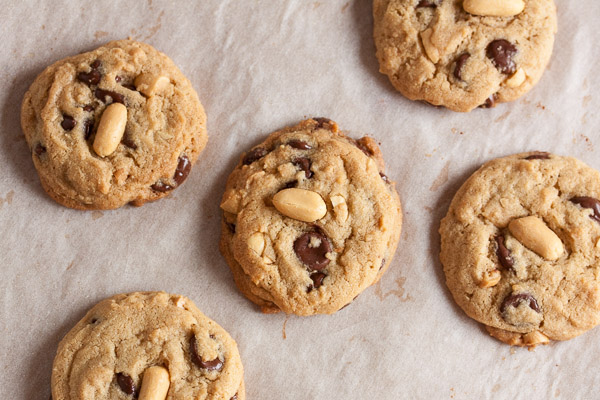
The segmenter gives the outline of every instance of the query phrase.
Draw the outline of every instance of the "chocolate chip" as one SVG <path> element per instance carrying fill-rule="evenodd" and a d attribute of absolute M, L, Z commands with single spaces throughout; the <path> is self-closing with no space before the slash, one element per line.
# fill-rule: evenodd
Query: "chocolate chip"
<path fill-rule="evenodd" d="M 133 379 L 129 376 L 123 373 L 117 373 L 116 376 L 117 382 L 119 386 L 123 392 L 130 395 L 135 394 L 136 390 L 136 388 Z"/>
<path fill-rule="evenodd" d="M 470 54 L 468 53 L 462 53 L 456 60 L 455 68 L 453 73 L 455 78 L 462 80 L 462 69 L 467 60 L 470 56 Z"/>
<path fill-rule="evenodd" d="M 326 274 L 319 272 L 315 273 L 312 273 L 310 277 L 313 282 L 313 285 L 311 285 L 311 291 L 314 287 L 314 289 L 318 289 L 322 284 L 323 281 L 326 276 Z"/>
<path fill-rule="evenodd" d="M 546 152 L 534 152 L 536 153 L 524 158 L 526 160 L 545 159 L 550 159 L 550 153 Z"/>
<path fill-rule="evenodd" d="M 251 150 L 247 153 L 245 155 L 243 159 L 243 164 L 245 165 L 249 165 L 265 156 L 268 152 L 265 148 L 259 147 L 258 147 Z"/>
<path fill-rule="evenodd" d="M 151 189 L 158 192 L 167 192 L 173 190 L 175 187 L 171 185 L 163 183 L 164 182 L 158 182 L 152 185 L 151 184 Z"/>
<path fill-rule="evenodd" d="M 101 61 L 97 59 L 93 62 L 92 61 L 91 68 L 94 69 L 98 69 L 101 65 Z"/>
<path fill-rule="evenodd" d="M 589 217 L 600 223 L 600 201 L 594 198 L 585 196 L 583 197 L 573 197 L 570 201 L 581 206 L 585 208 L 590 208 L 593 210 L 593 214 Z"/>
<path fill-rule="evenodd" d="M 479 107 L 484 108 L 494 108 L 496 105 L 497 97 L 498 97 L 496 93 L 493 94 L 485 100 L 484 104 L 483 104 Z"/>
<path fill-rule="evenodd" d="M 331 262 L 326 256 L 327 253 L 331 252 L 331 245 L 327 237 L 323 233 L 317 232 L 308 232 L 296 239 L 293 245 L 295 253 L 300 260 L 307 266 L 309 270 L 320 270 L 326 267 Z"/>
<path fill-rule="evenodd" d="M 293 148 L 303 150 L 308 150 L 312 148 L 312 146 L 307 143 L 307 142 L 299 140 L 292 140 L 287 143 L 287 144 Z"/>
<path fill-rule="evenodd" d="M 539 313 L 541 312 L 540 308 L 535 298 L 531 294 L 525 293 L 521 293 L 517 294 L 512 294 L 506 297 L 502 303 L 500 308 L 500 312 L 504 314 L 508 307 L 518 307 L 521 303 L 526 302 L 531 309 Z"/>
<path fill-rule="evenodd" d="M 93 131 L 94 125 L 94 121 L 92 120 L 87 120 L 84 124 L 84 134 L 85 140 L 88 140 L 91 135 Z"/>
<path fill-rule="evenodd" d="M 118 83 L 120 83 L 122 79 L 120 76 L 115 76 L 115 81 Z"/>
<path fill-rule="evenodd" d="M 238 393 L 237 393 L 229 400 L 237 400 L 238 398 Z"/>
<path fill-rule="evenodd" d="M 76 122 L 74 118 L 68 115 L 64 114 L 63 115 L 63 120 L 61 123 L 61 127 L 66 131 L 70 131 L 76 126 Z"/>
<path fill-rule="evenodd" d="M 190 340 L 190 352 L 192 361 L 199 367 L 204 369 L 211 370 L 216 370 L 218 371 L 222 369 L 223 363 L 218 357 L 213 360 L 209 361 L 203 361 L 201 357 L 198 354 L 196 345 L 196 341 L 193 335 Z"/>
<path fill-rule="evenodd" d="M 95 97 L 102 101 L 106 103 L 107 101 L 107 97 L 111 98 L 113 103 L 114 102 L 124 104 L 125 99 L 123 95 L 120 94 L 115 92 L 97 88 L 94 92 Z"/>
<path fill-rule="evenodd" d="M 330 125 L 334 122 L 333 121 L 327 118 L 321 117 L 316 117 L 311 119 L 317 122 L 317 128 L 321 128 L 325 126 L 326 125 Z"/>
<path fill-rule="evenodd" d="M 90 105 L 87 105 L 83 107 L 83 110 L 87 112 L 90 112 L 94 110 L 94 106 Z"/>
<path fill-rule="evenodd" d="M 383 257 L 381 265 L 379 270 L 381 271 L 385 265 L 386 261 L 385 257 L 384 259 Z"/>
<path fill-rule="evenodd" d="M 305 173 L 306 178 L 310 178 L 313 176 L 313 172 L 310 169 L 311 165 L 311 161 L 309 159 L 305 158 L 297 158 L 292 161 L 292 164 L 304 171 Z"/>
<path fill-rule="evenodd" d="M 499 262 L 504 269 L 514 271 L 514 261 L 512 257 L 509 249 L 507 249 L 504 243 L 505 239 L 503 235 L 499 235 L 494 238 L 497 244 L 496 254 Z"/>
<path fill-rule="evenodd" d="M 100 81 L 102 76 L 100 72 L 96 69 L 92 69 L 89 73 L 81 72 L 77 74 L 77 79 L 82 82 L 88 85 L 88 86 L 93 85 L 97 85 Z"/>
<path fill-rule="evenodd" d="M 90 321 L 91 324 L 96 324 L 98 321 L 98 319 L 96 318 L 92 318 Z"/>
<path fill-rule="evenodd" d="M 432 7 L 432 8 L 436 7 L 441 4 L 441 1 L 443 0 L 420 0 L 418 4 L 417 3 L 417 7 Z"/>
<path fill-rule="evenodd" d="M 134 150 L 136 150 L 138 146 L 137 145 L 126 132 L 121 141 L 125 146 Z"/>
<path fill-rule="evenodd" d="M 235 234 L 236 230 L 236 225 L 232 223 L 226 222 L 226 225 L 232 234 Z"/>
<path fill-rule="evenodd" d="M 186 155 L 180 155 L 178 163 L 175 173 L 173 177 L 174 181 L 176 182 L 178 186 L 182 184 L 188 176 L 191 169 L 191 163 Z"/>
<path fill-rule="evenodd" d="M 385 183 L 389 183 L 389 178 L 384 174 L 383 173 L 379 173 L 380 176 Z"/>
<path fill-rule="evenodd" d="M 39 143 L 35 145 L 34 152 L 39 156 L 44 153 L 46 152 L 46 147 Z"/>
<path fill-rule="evenodd" d="M 487 57 L 491 59 L 496 68 L 503 74 L 510 75 L 516 71 L 516 65 L 513 58 L 517 52 L 517 48 L 512 44 L 506 40 L 502 39 L 494 40 L 487 46 L 486 53 Z"/>

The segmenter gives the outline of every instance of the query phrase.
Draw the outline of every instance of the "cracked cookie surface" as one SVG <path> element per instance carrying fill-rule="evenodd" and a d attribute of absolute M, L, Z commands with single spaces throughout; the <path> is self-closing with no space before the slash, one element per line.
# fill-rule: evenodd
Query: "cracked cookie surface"
<path fill-rule="evenodd" d="M 463 9 L 463 0 L 373 0 L 374 36 L 381 73 L 387 75 L 396 89 L 411 100 L 423 100 L 435 105 L 441 105 L 455 111 L 469 111 L 479 106 L 492 107 L 497 102 L 506 102 L 514 100 L 526 93 L 539 81 L 551 56 L 556 28 L 556 10 L 553 0 L 527 0 L 523 10 L 516 15 L 504 17 L 473 15 Z M 484 4 L 490 0 L 478 0 Z"/>
<path fill-rule="evenodd" d="M 486 325 L 491 335 L 511 345 L 533 346 L 553 340 L 568 340 L 600 324 L 600 200 L 600 173 L 576 159 L 540 152 L 518 154 L 493 160 L 485 164 L 464 183 L 455 196 L 440 227 L 441 243 L 441 259 L 446 276 L 446 283 L 458 305 L 472 318 Z"/>
<path fill-rule="evenodd" d="M 54 200 L 68 207 L 79 209 L 114 209 L 128 203 L 138 205 L 164 197 L 183 182 L 207 141 L 205 113 L 196 93 L 188 80 L 167 56 L 146 44 L 129 40 L 112 41 L 93 51 L 64 59 L 48 67 L 37 77 L 24 97 L 21 112 L 21 124 L 43 187 Z"/>
<path fill-rule="evenodd" d="M 393 182 L 383 174 L 384 165 L 380 150 L 373 139 L 366 137 L 355 141 L 340 133 L 335 122 L 317 117 L 273 133 L 263 142 L 246 153 L 228 179 L 221 206 L 224 211 L 222 226 L 221 250 L 232 270 L 235 281 L 241 292 L 267 312 L 281 311 L 302 315 L 333 313 L 348 304 L 366 288 L 379 280 L 390 264 L 399 240 L 402 218 L 400 201 Z"/>
<path fill-rule="evenodd" d="M 243 369 L 236 343 L 224 329 L 201 313 L 191 300 L 179 295 L 172 295 L 162 292 L 137 292 L 117 295 L 102 301 L 92 308 L 60 342 L 53 366 L 52 379 L 52 396 L 53 400 L 134 399 L 139 394 L 149 369 L 159 367 L 167 372 L 166 399 L 198 399 L 245 400 Z"/>

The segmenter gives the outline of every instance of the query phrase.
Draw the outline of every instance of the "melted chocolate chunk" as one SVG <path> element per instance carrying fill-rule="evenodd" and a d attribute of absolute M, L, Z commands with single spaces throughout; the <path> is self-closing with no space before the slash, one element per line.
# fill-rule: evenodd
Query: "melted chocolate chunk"
<path fill-rule="evenodd" d="M 90 112 L 94 110 L 94 106 L 92 105 L 87 105 L 83 107 L 83 110 L 87 112 Z"/>
<path fill-rule="evenodd" d="M 76 126 L 76 122 L 74 118 L 68 115 L 64 114 L 63 115 L 63 120 L 61 123 L 61 127 L 66 131 L 70 131 Z"/>
<path fill-rule="evenodd" d="M 249 165 L 265 156 L 268 152 L 265 148 L 259 147 L 258 147 L 251 150 L 247 153 L 245 155 L 242 161 L 243 165 Z"/>
<path fill-rule="evenodd" d="M 514 271 L 514 261 L 511 255 L 510 250 L 506 248 L 504 243 L 505 239 L 503 235 L 499 235 L 494 238 L 497 244 L 496 254 L 499 262 L 504 269 Z"/>
<path fill-rule="evenodd" d="M 312 288 L 317 289 L 321 286 L 324 279 L 327 275 L 323 273 L 319 272 L 315 273 L 312 273 L 310 277 L 313 282 Z"/>
<path fill-rule="evenodd" d="M 526 160 L 545 159 L 550 159 L 550 154 L 547 152 L 534 152 L 536 153 L 524 158 Z"/>
<path fill-rule="evenodd" d="M 486 49 L 486 56 L 491 59 L 496 68 L 502 73 L 508 75 L 512 75 L 516 70 L 516 65 L 513 59 L 517 52 L 517 48 L 512 44 L 506 40 L 502 39 L 499 39 L 491 42 Z"/>
<path fill-rule="evenodd" d="M 201 357 L 198 354 L 196 345 L 196 341 L 194 335 L 190 339 L 190 353 L 192 361 L 199 367 L 204 369 L 211 370 L 221 370 L 223 366 L 223 363 L 218 357 L 213 360 L 209 361 L 203 361 Z"/>
<path fill-rule="evenodd" d="M 114 102 L 124 104 L 125 100 L 124 96 L 120 94 L 115 92 L 97 88 L 94 92 L 95 97 L 102 101 L 106 103 L 107 101 L 107 97 L 111 98 L 113 103 Z"/>
<path fill-rule="evenodd" d="M 186 155 L 180 155 L 178 163 L 175 173 L 173 177 L 174 181 L 176 182 L 178 186 L 182 184 L 188 176 L 191 169 L 191 163 Z"/>
<path fill-rule="evenodd" d="M 133 379 L 129 376 L 123 373 L 117 373 L 116 376 L 117 382 L 119 386 L 123 392 L 129 395 L 135 394 L 136 392 L 136 388 Z"/>
<path fill-rule="evenodd" d="M 82 82 L 88 85 L 89 86 L 93 85 L 97 85 L 100 81 L 102 76 L 100 72 L 96 69 L 92 69 L 89 73 L 81 72 L 77 74 L 77 79 Z"/>
<path fill-rule="evenodd" d="M 484 108 L 493 108 L 496 106 L 496 102 L 498 97 L 496 93 L 495 93 L 486 99 L 486 101 L 479 107 Z"/>
<path fill-rule="evenodd" d="M 590 215 L 590 218 L 594 219 L 595 221 L 600 222 L 600 200 L 590 197 L 585 196 L 583 197 L 575 197 L 569 200 L 572 202 L 579 205 L 584 208 L 589 208 L 593 210 L 593 214 Z"/>
<path fill-rule="evenodd" d="M 312 146 L 307 143 L 307 142 L 299 140 L 292 140 L 287 143 L 287 144 L 293 148 L 303 150 L 308 150 L 312 148 Z"/>
<path fill-rule="evenodd" d="M 468 53 L 462 53 L 456 60 L 455 68 L 453 73 L 454 77 L 460 80 L 462 80 L 462 69 L 467 60 L 470 56 L 470 54 Z"/>
<path fill-rule="evenodd" d="M 417 7 L 429 7 L 434 8 L 440 5 L 442 0 L 420 0 L 418 4 L 417 3 Z"/>
<path fill-rule="evenodd" d="M 326 235 L 320 232 L 308 232 L 296 239 L 293 245 L 294 251 L 298 258 L 306 265 L 309 270 L 320 270 L 326 267 L 331 261 L 326 257 L 326 253 L 331 252 L 331 245 Z M 318 243 L 314 248 L 315 242 Z"/>
<path fill-rule="evenodd" d="M 500 309 L 501 313 L 504 313 L 508 307 L 518 307 L 521 303 L 526 302 L 531 309 L 539 313 L 542 312 L 541 311 L 536 299 L 529 293 L 520 293 L 518 294 L 512 294 L 506 297 L 502 303 Z"/>
<path fill-rule="evenodd" d="M 46 152 L 46 147 L 39 143 L 35 145 L 34 152 L 39 156 L 44 153 Z"/>
<path fill-rule="evenodd" d="M 151 189 L 158 192 L 167 192 L 172 190 L 176 188 L 175 187 L 171 185 L 162 182 L 158 182 L 152 185 L 151 184 Z"/>
<path fill-rule="evenodd" d="M 292 164 L 304 171 L 305 173 L 306 178 L 310 178 L 313 176 L 313 172 L 310 169 L 311 165 L 311 161 L 309 159 L 305 158 L 297 158 L 292 161 Z"/>
<path fill-rule="evenodd" d="M 90 137 L 93 131 L 94 125 L 94 121 L 92 120 L 87 120 L 84 124 L 84 134 L 85 140 L 88 140 Z"/>

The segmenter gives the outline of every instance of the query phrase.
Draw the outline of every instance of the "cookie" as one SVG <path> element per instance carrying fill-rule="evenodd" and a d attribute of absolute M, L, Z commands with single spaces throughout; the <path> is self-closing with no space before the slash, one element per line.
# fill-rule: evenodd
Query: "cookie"
<path fill-rule="evenodd" d="M 493 160 L 485 164 L 464 183 L 455 196 L 440 227 L 441 243 L 441 261 L 444 267 L 447 285 L 458 305 L 472 318 L 486 325 L 491 335 L 511 345 L 532 346 L 552 340 L 567 340 L 583 333 L 600 323 L 600 199 L 600 173 L 574 158 L 564 157 L 542 152 L 533 152 L 514 155 Z"/>
<path fill-rule="evenodd" d="M 223 215 L 220 249 L 232 270 L 235 281 L 241 292 L 267 312 L 282 311 L 299 315 L 331 314 L 348 304 L 365 289 L 379 280 L 390 264 L 399 240 L 402 218 L 400 201 L 393 182 L 384 173 L 384 164 L 381 152 L 373 139 L 365 137 L 356 141 L 339 132 L 337 123 L 324 118 L 314 118 L 273 133 L 263 142 L 244 154 L 228 180 L 221 204 Z"/>
<path fill-rule="evenodd" d="M 165 196 L 183 182 L 207 141 L 205 113 L 196 93 L 188 80 L 167 56 L 146 44 L 129 40 L 112 41 L 93 51 L 64 59 L 46 68 L 35 80 L 23 98 L 21 114 L 21 124 L 43 187 L 52 198 L 59 203 L 75 209 L 114 209 L 129 203 L 138 206 Z"/>
<path fill-rule="evenodd" d="M 208 399 L 245 400 L 243 369 L 236 343 L 223 328 L 208 318 L 187 298 L 162 292 L 138 292 L 117 295 L 102 301 L 92 308 L 60 342 L 52 371 L 52 396 L 53 400 L 124 399 L 156 400 L 161 399 Z"/>
<path fill-rule="evenodd" d="M 387 75 L 395 88 L 410 100 L 423 100 L 434 105 L 441 105 L 455 111 L 467 112 L 478 106 L 492 107 L 498 102 L 513 101 L 529 91 L 540 79 L 552 53 L 554 37 L 557 28 L 555 4 L 552 0 L 373 0 L 374 36 L 381 73 Z"/>

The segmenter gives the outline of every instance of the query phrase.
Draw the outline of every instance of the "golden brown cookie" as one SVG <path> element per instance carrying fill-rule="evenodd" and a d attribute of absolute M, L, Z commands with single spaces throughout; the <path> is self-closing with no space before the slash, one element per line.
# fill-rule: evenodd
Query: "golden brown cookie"
<path fill-rule="evenodd" d="M 81 54 L 59 61 L 48 67 L 37 77 L 24 97 L 21 114 L 21 124 L 43 187 L 54 200 L 68 207 L 79 209 L 114 209 L 128 203 L 138 205 L 164 197 L 183 182 L 207 141 L 205 113 L 196 93 L 187 79 L 167 56 L 146 44 L 129 40 L 111 42 L 91 52 Z"/>
<path fill-rule="evenodd" d="M 400 236 L 402 218 L 400 201 L 392 181 L 383 174 L 384 165 L 380 150 L 373 139 L 365 137 L 356 141 L 340 133 L 335 122 L 322 118 L 307 120 L 271 134 L 264 142 L 245 153 L 228 180 L 221 206 L 224 212 L 222 227 L 221 250 L 230 266 L 239 289 L 251 300 L 261 306 L 264 312 L 282 311 L 302 315 L 333 313 L 348 304 L 366 288 L 379 280 L 391 262 Z"/>
<path fill-rule="evenodd" d="M 540 152 L 518 154 L 493 160 L 485 164 L 466 181 L 456 194 L 440 227 L 441 243 L 441 260 L 445 270 L 447 284 L 457 303 L 470 317 L 486 325 L 491 335 L 511 345 L 532 346 L 552 340 L 567 340 L 583 333 L 600 323 L 600 200 L 600 173 L 576 159 Z"/>
<path fill-rule="evenodd" d="M 441 105 L 455 111 L 469 111 L 478 106 L 491 107 L 497 102 L 512 101 L 529 91 L 540 79 L 551 56 L 556 28 L 556 9 L 552 0 L 374 0 L 374 35 L 381 72 L 387 75 L 396 89 L 411 100 L 423 100 L 435 105 Z"/>
<path fill-rule="evenodd" d="M 102 301 L 92 308 L 60 342 L 53 366 L 52 379 L 52 396 L 53 400 L 126 399 L 172 399 L 245 400 L 243 369 L 236 343 L 224 329 L 201 313 L 192 301 L 182 296 L 172 295 L 162 292 L 137 292 L 117 295 Z M 147 397 L 151 393 L 158 397 Z"/>

